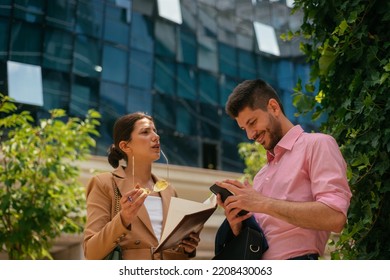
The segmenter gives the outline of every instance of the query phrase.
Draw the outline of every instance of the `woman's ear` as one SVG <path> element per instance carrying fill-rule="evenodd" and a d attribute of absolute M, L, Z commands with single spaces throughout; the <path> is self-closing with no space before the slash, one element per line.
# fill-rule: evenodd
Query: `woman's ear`
<path fill-rule="evenodd" d="M 127 154 L 127 153 L 132 152 L 132 150 L 128 142 L 129 141 L 120 141 L 119 143 L 119 147 L 123 152 Z"/>

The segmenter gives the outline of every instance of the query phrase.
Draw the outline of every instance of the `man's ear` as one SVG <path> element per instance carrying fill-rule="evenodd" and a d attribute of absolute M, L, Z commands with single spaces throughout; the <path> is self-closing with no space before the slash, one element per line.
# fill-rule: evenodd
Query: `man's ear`
<path fill-rule="evenodd" d="M 271 98 L 268 103 L 268 111 L 271 112 L 276 115 L 279 115 L 281 111 L 280 105 L 279 104 L 275 99 Z"/>

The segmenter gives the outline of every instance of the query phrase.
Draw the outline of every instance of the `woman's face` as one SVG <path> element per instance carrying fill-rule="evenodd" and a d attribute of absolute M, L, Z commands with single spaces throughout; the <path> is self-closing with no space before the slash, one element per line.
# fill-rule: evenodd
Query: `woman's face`
<path fill-rule="evenodd" d="M 148 159 L 152 161 L 158 160 L 160 157 L 160 137 L 157 133 L 154 123 L 150 119 L 144 118 L 136 121 L 132 134 L 131 132 L 131 140 L 128 144 L 135 158 L 143 158 Z"/>

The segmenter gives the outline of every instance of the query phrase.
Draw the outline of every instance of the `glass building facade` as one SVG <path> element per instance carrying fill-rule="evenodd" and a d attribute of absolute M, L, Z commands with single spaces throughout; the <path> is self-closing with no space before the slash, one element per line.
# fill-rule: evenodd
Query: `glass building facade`
<path fill-rule="evenodd" d="M 44 116 L 51 108 L 64 108 L 69 115 L 83 117 L 90 108 L 97 109 L 102 115 L 100 133 L 94 155 L 106 155 L 107 148 L 112 142 L 112 129 L 115 119 L 123 114 L 139 111 L 147 112 L 154 117 L 161 139 L 162 147 L 171 164 L 231 171 L 242 172 L 244 165 L 237 152 L 237 143 L 247 141 L 246 136 L 224 112 L 224 106 L 228 96 L 237 84 L 246 79 L 262 78 L 276 88 L 283 102 L 287 116 L 294 122 L 299 122 L 311 130 L 312 126 L 309 120 L 295 118 L 292 100 L 293 89 L 298 79 L 307 81 L 310 69 L 299 51 L 299 41 L 284 42 L 278 37 L 289 30 L 297 30 L 301 22 L 301 13 L 291 14 L 291 2 L 282 0 L 67 0 L 1 0 L 0 5 L 0 92 L 8 94 L 10 72 L 6 70 L 8 61 L 41 67 L 43 105 L 27 105 L 38 116 Z M 271 45 L 273 38 L 276 45 Z"/>

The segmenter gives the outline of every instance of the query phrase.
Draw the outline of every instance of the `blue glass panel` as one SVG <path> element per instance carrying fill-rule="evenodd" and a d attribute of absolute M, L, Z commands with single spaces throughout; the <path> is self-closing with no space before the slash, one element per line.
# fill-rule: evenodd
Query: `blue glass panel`
<path fill-rule="evenodd" d="M 69 105 L 70 98 L 69 96 L 70 88 L 70 84 L 69 75 L 58 71 L 43 70 L 42 77 L 43 88 L 44 108 L 48 110 L 59 108 L 67 110 Z"/>
<path fill-rule="evenodd" d="M 45 34 L 44 43 L 43 62 L 43 66 L 47 68 L 68 72 L 70 71 L 71 67 L 72 60 L 73 38 L 69 33 L 56 29 L 47 28 Z"/>
<path fill-rule="evenodd" d="M 256 63 L 256 58 L 254 54 L 247 51 L 241 50 L 240 49 L 238 53 L 239 63 L 239 74 L 240 78 L 247 79 L 253 79 L 257 78 Z"/>
<path fill-rule="evenodd" d="M 127 56 L 127 52 L 121 49 L 113 47 L 108 45 L 104 45 L 103 51 L 102 78 L 106 80 L 123 84 L 126 83 L 127 74 L 127 63 L 128 59 Z"/>
<path fill-rule="evenodd" d="M 232 92 L 234 88 L 238 85 L 239 82 L 234 79 L 227 76 L 225 76 L 220 78 L 220 105 L 224 107 L 227 101 L 229 96 Z"/>
<path fill-rule="evenodd" d="M 100 111 L 104 117 L 104 118 L 109 117 L 116 118 L 126 113 L 126 90 L 125 86 L 120 85 L 113 83 L 103 82 L 101 83 L 100 98 Z"/>
<path fill-rule="evenodd" d="M 236 121 L 228 116 L 225 112 L 221 117 L 221 132 L 222 136 L 221 136 L 223 140 L 232 144 L 237 144 L 241 142 L 245 139 L 247 140 L 246 133 L 240 129 Z"/>
<path fill-rule="evenodd" d="M 100 0 L 79 0 L 78 2 L 76 14 L 77 14 L 76 32 L 97 38 L 100 38 L 102 33 L 103 27 L 103 2 Z"/>
<path fill-rule="evenodd" d="M 14 17 L 20 19 L 24 20 L 28 22 L 40 23 L 43 22 L 44 17 L 45 5 L 46 0 L 14 0 Z"/>
<path fill-rule="evenodd" d="M 199 166 L 198 160 L 199 154 L 199 145 L 197 137 L 191 137 L 172 135 L 173 134 L 160 133 L 160 129 L 157 127 L 160 134 L 161 139 L 162 149 L 168 158 L 170 164 L 196 167 Z"/>
<path fill-rule="evenodd" d="M 17 22 L 12 25 L 11 43 L 10 50 L 10 60 L 24 63 L 29 64 L 40 65 L 41 61 L 42 43 L 42 29 L 37 26 L 21 22 Z"/>
<path fill-rule="evenodd" d="M 217 41 L 214 39 L 205 36 L 198 38 L 199 47 L 198 50 L 198 67 L 202 69 L 207 70 L 214 72 L 218 72 L 218 60 Z"/>
<path fill-rule="evenodd" d="M 278 66 L 277 77 L 278 81 L 278 85 L 281 89 L 286 90 L 290 90 L 291 92 L 295 85 L 296 81 L 294 75 L 294 66 L 292 62 L 287 60 L 280 60 Z"/>
<path fill-rule="evenodd" d="M 197 54 L 196 43 L 196 38 L 194 34 L 183 32 L 181 31 L 179 34 L 178 48 L 177 55 L 177 60 L 181 62 L 193 65 L 196 65 Z"/>
<path fill-rule="evenodd" d="M 197 120 L 199 115 L 196 109 L 197 107 L 195 102 L 181 99 L 175 106 L 176 110 L 177 121 L 176 122 L 176 131 L 180 134 L 187 135 L 196 136 L 198 132 L 197 127 Z"/>
<path fill-rule="evenodd" d="M 218 82 L 216 77 L 212 74 L 205 71 L 200 71 L 199 74 L 199 87 L 200 97 L 201 101 L 207 103 L 216 105 L 219 104 L 219 97 Z"/>
<path fill-rule="evenodd" d="M 47 10 L 45 11 L 46 15 L 46 22 L 50 25 L 55 27 L 72 31 L 74 27 L 75 22 L 76 2 L 75 0 L 69 0 L 65 1 L 61 0 L 51 0 L 47 2 Z"/>
<path fill-rule="evenodd" d="M 167 22 L 164 22 L 160 20 L 156 20 L 155 25 L 155 32 L 156 46 L 155 50 L 156 54 L 166 57 L 170 58 L 175 59 L 176 53 L 176 42 L 175 29 L 175 25 Z"/>
<path fill-rule="evenodd" d="M 240 157 L 238 153 L 237 145 L 238 143 L 234 144 L 223 141 L 222 142 L 222 150 L 223 150 L 221 162 L 222 162 L 222 168 L 224 171 L 243 172 L 245 167 L 243 160 Z"/>
<path fill-rule="evenodd" d="M 2 59 L 6 60 L 7 58 L 8 51 L 9 33 L 9 27 L 8 20 L 6 20 L 0 19 L 0 59 Z"/>
<path fill-rule="evenodd" d="M 80 77 L 75 76 L 73 83 L 71 87 L 71 93 L 69 109 L 69 114 L 80 117 L 84 117 L 87 113 L 89 109 L 98 109 L 98 103 L 99 85 L 98 81 L 93 79 Z"/>
<path fill-rule="evenodd" d="M 108 5 L 107 3 L 106 8 L 105 21 L 104 38 L 105 40 L 120 44 L 123 46 L 127 46 L 129 41 L 130 30 L 130 26 L 126 19 L 126 10 L 120 7 Z"/>
<path fill-rule="evenodd" d="M 153 30 L 152 24 L 150 20 L 146 17 L 138 13 L 133 12 L 132 18 L 131 29 L 131 47 L 149 53 L 153 53 L 154 49 Z"/>
<path fill-rule="evenodd" d="M 154 83 L 154 87 L 158 92 L 163 93 L 170 95 L 174 95 L 175 91 L 175 66 L 173 63 L 159 59 L 155 59 Z"/>
<path fill-rule="evenodd" d="M 12 0 L 2 0 L 0 4 L 0 15 L 8 17 L 9 15 L 10 17 L 11 12 L 11 8 Z"/>
<path fill-rule="evenodd" d="M 76 38 L 74 52 L 74 66 L 73 72 L 81 76 L 98 77 L 100 76 L 101 69 L 100 52 L 100 46 L 98 41 L 82 36 L 77 36 Z"/>
<path fill-rule="evenodd" d="M 129 84 L 137 87 L 150 90 L 152 86 L 153 60 L 153 53 L 148 53 L 141 51 L 135 50 L 131 50 L 130 55 L 130 60 L 129 64 L 130 68 L 129 75 Z"/>
<path fill-rule="evenodd" d="M 172 97 L 160 94 L 153 95 L 153 115 L 156 125 L 158 129 L 159 133 L 164 133 L 173 134 L 176 128 L 176 111 L 172 109 L 175 108 L 175 102 Z"/>
<path fill-rule="evenodd" d="M 257 56 L 258 72 L 258 77 L 266 81 L 271 84 L 277 84 L 277 73 L 278 61 L 275 59 L 270 58 L 262 56 Z"/>
<path fill-rule="evenodd" d="M 152 95 L 150 90 L 147 90 L 135 88 L 129 88 L 128 93 L 127 107 L 126 108 L 127 113 L 131 113 L 133 112 L 140 111 L 151 115 L 152 113 Z"/>
<path fill-rule="evenodd" d="M 190 67 L 186 66 L 187 65 L 178 64 L 178 78 L 177 95 L 180 97 L 187 99 L 196 100 L 197 98 L 197 74 L 195 70 Z"/>
<path fill-rule="evenodd" d="M 237 66 L 237 54 L 236 49 L 232 47 L 222 43 L 220 43 L 219 46 L 219 68 L 220 72 L 231 76 L 237 76 L 238 71 Z"/>
<path fill-rule="evenodd" d="M 220 138 L 220 125 L 221 125 L 220 121 L 221 117 L 220 118 L 221 109 L 217 107 L 208 104 L 202 103 L 200 103 L 201 126 L 201 136 L 210 139 L 215 140 L 219 140 Z"/>

